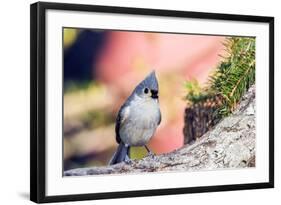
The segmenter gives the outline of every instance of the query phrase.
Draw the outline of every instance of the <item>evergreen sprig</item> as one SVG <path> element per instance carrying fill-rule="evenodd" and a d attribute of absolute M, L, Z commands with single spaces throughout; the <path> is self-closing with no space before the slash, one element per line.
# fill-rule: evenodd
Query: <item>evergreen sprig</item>
<path fill-rule="evenodd" d="M 221 116 L 226 116 L 233 112 L 234 109 L 241 98 L 251 85 L 255 83 L 255 38 L 247 37 L 231 37 L 227 38 L 224 44 L 226 53 L 223 57 L 224 60 L 221 63 L 216 69 L 213 75 L 211 75 L 208 83 L 209 85 L 208 89 L 203 89 L 199 92 L 197 91 L 194 98 L 194 91 L 188 88 L 194 88 L 191 86 L 187 87 L 188 95 L 186 97 L 187 100 L 192 103 L 198 103 L 198 101 L 205 101 L 207 97 L 215 96 L 219 96 L 220 100 L 222 101 L 221 104 L 216 112 Z M 194 84 L 194 80 L 188 83 Z"/>
<path fill-rule="evenodd" d="M 193 103 L 191 104 L 201 102 L 207 100 L 210 96 L 210 95 L 205 89 L 200 86 L 197 80 L 193 79 L 193 80 L 185 82 L 185 87 L 188 93 L 185 98 L 186 98 L 187 101 Z"/>

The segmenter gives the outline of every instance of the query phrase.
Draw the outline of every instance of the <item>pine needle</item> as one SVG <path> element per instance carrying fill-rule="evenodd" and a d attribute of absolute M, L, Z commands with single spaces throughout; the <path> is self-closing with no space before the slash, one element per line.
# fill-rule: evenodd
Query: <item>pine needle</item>
<path fill-rule="evenodd" d="M 187 84 L 194 84 L 186 87 L 188 93 L 186 97 L 190 104 L 195 104 L 199 102 L 203 102 L 207 99 L 215 96 L 219 96 L 222 101 L 221 105 L 216 112 L 222 117 L 230 114 L 234 110 L 241 98 L 251 85 L 255 83 L 255 38 L 245 37 L 231 37 L 226 39 L 224 43 L 226 53 L 223 57 L 224 59 L 216 69 L 213 75 L 209 76 L 209 87 L 203 89 L 199 87 L 199 84 L 194 81 L 187 82 Z"/>

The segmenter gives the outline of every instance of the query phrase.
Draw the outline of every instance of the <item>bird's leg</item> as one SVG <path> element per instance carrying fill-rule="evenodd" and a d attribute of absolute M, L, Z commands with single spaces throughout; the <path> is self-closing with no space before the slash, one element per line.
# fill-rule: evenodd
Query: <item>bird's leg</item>
<path fill-rule="evenodd" d="M 154 157 L 156 155 L 145 145 L 144 145 L 148 153 L 147 156 L 150 156 Z"/>

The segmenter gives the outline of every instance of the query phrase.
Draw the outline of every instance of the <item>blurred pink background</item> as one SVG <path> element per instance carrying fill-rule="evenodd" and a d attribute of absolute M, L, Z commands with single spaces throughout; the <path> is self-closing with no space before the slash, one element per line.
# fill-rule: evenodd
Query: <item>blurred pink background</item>
<path fill-rule="evenodd" d="M 202 86 L 207 81 L 209 73 L 215 68 L 220 61 L 220 56 L 224 51 L 223 43 L 226 38 L 218 36 L 196 35 L 172 34 L 159 33 L 129 32 L 114 31 L 108 33 L 106 42 L 97 59 L 94 65 L 96 78 L 107 85 L 112 94 L 118 99 L 113 108 L 116 112 L 134 88 L 151 70 L 155 70 L 159 81 L 160 91 L 159 97 L 162 116 L 162 121 L 154 136 L 148 146 L 156 153 L 163 153 L 172 151 L 183 146 L 183 130 L 184 110 L 187 104 L 183 99 L 186 94 L 183 84 L 186 80 L 197 79 Z"/>

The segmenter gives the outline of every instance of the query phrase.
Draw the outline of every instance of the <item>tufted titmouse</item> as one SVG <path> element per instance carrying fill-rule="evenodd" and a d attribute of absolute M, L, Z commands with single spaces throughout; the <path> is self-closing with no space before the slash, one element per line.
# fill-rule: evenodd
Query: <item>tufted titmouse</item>
<path fill-rule="evenodd" d="M 159 106 L 158 93 L 158 82 L 155 75 L 155 72 L 153 71 L 141 82 L 137 86 L 132 93 L 121 107 L 118 113 L 116 120 L 115 130 L 116 136 L 116 140 L 119 145 L 115 153 L 109 163 L 110 165 L 119 163 L 123 161 L 127 162 L 130 160 L 129 156 L 129 152 L 130 146 L 144 146 L 150 154 L 151 153 L 146 145 L 153 135 L 157 127 L 161 121 L 161 114 Z"/>

